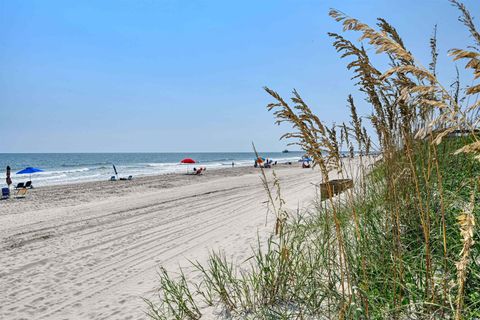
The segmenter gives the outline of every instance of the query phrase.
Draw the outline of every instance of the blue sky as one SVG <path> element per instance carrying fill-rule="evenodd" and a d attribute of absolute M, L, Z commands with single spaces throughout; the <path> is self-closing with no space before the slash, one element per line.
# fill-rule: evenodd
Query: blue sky
<path fill-rule="evenodd" d="M 362 114 L 368 114 L 371 108 L 353 86 L 350 73 L 345 67 L 347 61 L 339 59 L 326 32 L 341 32 L 341 27 L 328 16 L 328 9 L 333 7 L 372 25 L 377 17 L 384 17 L 398 29 L 409 49 L 427 66 L 429 59 L 428 41 L 434 25 L 438 23 L 439 75 L 448 85 L 454 78 L 454 65 L 447 56 L 448 49 L 471 43 L 467 31 L 457 20 L 459 13 L 446 0 L 294 1 L 268 0 L 258 1 L 164 1 L 160 0 L 98 1 L 0 0 L 0 152 L 101 152 L 250 151 L 253 140 L 259 150 L 281 151 L 287 143 L 278 139 L 288 128 L 274 125 L 274 119 L 265 107 L 271 100 L 261 87 L 268 86 L 287 97 L 295 87 L 319 116 L 327 122 L 341 122 L 347 119 L 346 96 L 353 92 Z M 474 16 L 480 14 L 480 1 L 464 1 Z M 349 39 L 357 39 L 358 35 L 347 32 Z"/>

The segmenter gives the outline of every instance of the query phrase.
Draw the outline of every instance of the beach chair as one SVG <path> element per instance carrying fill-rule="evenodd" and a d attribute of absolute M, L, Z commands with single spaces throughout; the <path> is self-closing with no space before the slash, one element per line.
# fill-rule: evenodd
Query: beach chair
<path fill-rule="evenodd" d="M 24 188 L 24 182 L 19 182 L 21 183 L 18 183 L 16 187 L 15 188 L 15 189 L 19 189 Z"/>
<path fill-rule="evenodd" d="M 16 192 L 15 197 L 18 198 L 25 198 L 28 190 L 27 188 L 24 188 L 20 189 Z"/>
<path fill-rule="evenodd" d="M 27 181 L 24 186 L 26 188 L 31 188 L 29 189 L 33 188 L 32 183 L 32 181 Z"/>
<path fill-rule="evenodd" d="M 8 199 L 10 196 L 10 189 L 8 188 L 2 188 L 2 199 Z"/>
<path fill-rule="evenodd" d="M 116 181 L 117 180 L 115 176 L 111 176 L 110 181 Z"/>
<path fill-rule="evenodd" d="M 133 178 L 132 174 L 131 176 L 130 174 L 127 179 L 128 180 L 132 180 Z"/>

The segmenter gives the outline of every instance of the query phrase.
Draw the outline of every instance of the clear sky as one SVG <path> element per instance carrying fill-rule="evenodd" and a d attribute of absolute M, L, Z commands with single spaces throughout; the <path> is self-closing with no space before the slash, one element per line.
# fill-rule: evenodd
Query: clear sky
<path fill-rule="evenodd" d="M 346 60 L 340 60 L 326 32 L 341 32 L 341 27 L 328 16 L 328 9 L 333 7 L 372 25 L 377 17 L 384 17 L 397 28 L 409 49 L 427 65 L 429 61 L 429 40 L 434 24 L 438 24 L 439 66 L 440 77 L 450 84 L 454 77 L 454 65 L 447 56 L 448 49 L 471 43 L 467 31 L 457 20 L 459 13 L 445 0 L 346 0 L 290 1 L 272 0 L 252 1 L 102 0 L 80 1 L 58 0 L 0 0 L 0 152 L 101 152 L 250 151 L 253 140 L 261 151 L 281 151 L 287 143 L 277 140 L 287 128 L 275 126 L 273 116 L 264 108 L 271 100 L 261 87 L 268 86 L 287 97 L 295 87 L 319 116 L 327 122 L 342 122 L 347 118 L 346 96 L 353 92 L 364 115 L 371 109 L 353 86 L 350 72 L 345 69 Z M 480 23 L 480 0 L 463 1 Z M 349 39 L 357 39 L 358 35 L 347 33 Z"/>

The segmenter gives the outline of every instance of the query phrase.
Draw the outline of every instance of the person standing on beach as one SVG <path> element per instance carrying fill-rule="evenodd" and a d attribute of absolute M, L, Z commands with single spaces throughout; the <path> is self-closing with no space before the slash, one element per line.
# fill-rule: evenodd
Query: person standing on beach
<path fill-rule="evenodd" d="M 235 164 L 234 163 L 232 160 L 232 168 L 233 168 Z"/>
<path fill-rule="evenodd" d="M 10 189 L 10 184 L 11 186 L 12 182 L 10 175 L 11 175 L 11 170 L 10 166 L 7 166 L 6 171 L 6 183 L 9 189 Z"/>

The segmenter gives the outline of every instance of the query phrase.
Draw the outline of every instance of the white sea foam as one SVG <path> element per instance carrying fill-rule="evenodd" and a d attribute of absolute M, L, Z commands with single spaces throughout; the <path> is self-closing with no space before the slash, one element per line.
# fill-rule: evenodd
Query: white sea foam
<path fill-rule="evenodd" d="M 235 167 L 253 166 L 254 162 L 254 157 L 247 159 L 229 159 L 229 155 L 225 153 L 225 157 L 219 157 L 216 159 L 208 161 L 202 161 L 192 164 L 181 164 L 178 162 L 143 162 L 123 164 L 117 163 L 115 164 L 119 177 L 126 177 L 131 175 L 135 177 L 157 175 L 175 173 L 184 173 L 187 171 L 192 171 L 196 167 L 205 167 L 211 170 L 230 167 L 233 161 Z M 44 169 L 45 171 L 32 174 L 32 181 L 35 186 L 43 186 L 103 180 L 107 180 L 115 174 L 112 167 L 105 162 L 92 162 L 91 166 L 84 163 L 77 166 L 63 162 L 59 165 L 50 169 Z M 301 157 L 292 155 L 287 157 L 270 158 L 279 163 L 284 163 L 289 161 L 295 162 Z M 13 174 L 12 177 L 14 184 L 25 181 L 30 179 L 30 175 L 21 175 Z"/>

